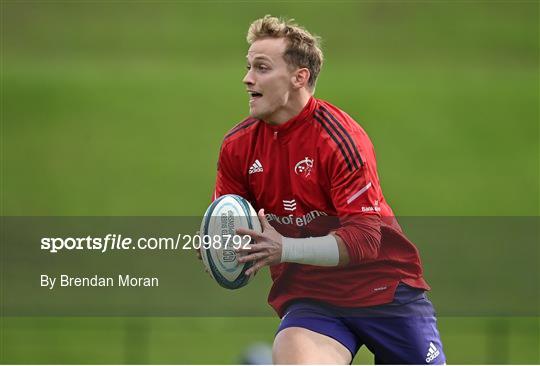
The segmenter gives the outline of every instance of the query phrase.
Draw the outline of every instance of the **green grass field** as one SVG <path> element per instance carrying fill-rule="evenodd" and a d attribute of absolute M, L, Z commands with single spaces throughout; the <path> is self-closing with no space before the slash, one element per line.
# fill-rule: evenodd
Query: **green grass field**
<path fill-rule="evenodd" d="M 260 341 L 272 342 L 274 332 L 279 323 L 277 318 L 250 318 L 9 318 L 4 321 L 4 363 L 14 363 L 115 364 L 120 363 L 139 364 L 143 363 L 162 364 L 188 363 L 193 364 L 221 364 L 238 363 L 241 346 Z M 439 319 L 439 326 L 449 363 L 498 364 L 504 363 L 525 364 L 538 363 L 538 318 L 515 318 L 509 319 L 477 317 L 469 318 L 444 317 Z M 355 364 L 373 364 L 373 357 L 364 346 L 355 360 Z"/>
<path fill-rule="evenodd" d="M 182 216 L 202 214 L 209 201 L 215 176 L 215 165 L 221 139 L 228 129 L 246 116 L 248 102 L 241 82 L 245 65 L 245 33 L 250 21 L 267 13 L 292 17 L 322 38 L 326 59 L 315 95 L 344 109 L 360 122 L 375 143 L 383 190 L 397 215 L 405 217 L 539 216 L 539 2 L 283 2 L 134 2 L 18 2 L 1 0 L 1 212 L 3 216 Z M 279 319 L 272 317 L 212 318 L 187 316 L 135 318 L 97 317 L 1 317 L 1 363 L 112 363 L 235 363 L 243 346 L 254 341 L 271 341 Z M 432 249 L 424 236 L 414 233 L 426 265 L 427 280 L 434 284 L 433 298 L 436 306 L 448 310 L 464 296 L 463 284 L 470 278 L 503 277 L 500 272 L 523 273 L 523 299 L 498 282 L 492 284 L 493 298 L 487 297 L 485 314 L 476 310 L 472 316 L 445 311 L 438 320 L 449 363 L 539 364 L 540 324 L 538 312 L 526 310 L 538 303 L 538 244 L 518 256 L 498 251 L 482 241 L 476 248 Z M 453 268 L 474 268 L 475 253 L 489 253 L 501 267 L 483 266 L 460 277 L 448 272 Z M 498 315 L 491 311 L 505 294 L 515 300 L 515 309 Z M 187 297 L 198 297 L 197 287 L 210 288 L 205 277 L 196 275 Z M 268 278 L 259 278 L 251 286 L 260 286 L 256 300 L 264 306 Z M 372 356 L 364 349 L 355 363 L 372 363 Z M 203 301 L 220 301 L 208 291 Z M 441 294 L 443 287 L 456 291 Z"/>

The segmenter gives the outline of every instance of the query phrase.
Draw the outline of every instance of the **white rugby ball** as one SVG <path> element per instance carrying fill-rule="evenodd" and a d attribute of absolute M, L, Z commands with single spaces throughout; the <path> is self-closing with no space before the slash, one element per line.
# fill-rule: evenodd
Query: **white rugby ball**
<path fill-rule="evenodd" d="M 237 195 L 229 194 L 217 198 L 208 208 L 203 218 L 200 229 L 200 235 L 204 242 L 201 246 L 201 257 L 207 270 L 220 286 L 229 289 L 235 289 L 245 286 L 254 275 L 246 276 L 245 271 L 252 266 L 253 262 L 239 263 L 235 250 L 235 246 L 244 245 L 249 242 L 244 237 L 240 244 L 240 237 L 233 238 L 238 228 L 246 228 L 261 232 L 261 226 L 255 210 L 247 200 Z"/>

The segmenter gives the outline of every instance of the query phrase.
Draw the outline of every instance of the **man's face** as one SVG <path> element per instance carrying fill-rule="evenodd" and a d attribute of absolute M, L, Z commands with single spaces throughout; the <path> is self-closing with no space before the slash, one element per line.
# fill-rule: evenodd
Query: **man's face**
<path fill-rule="evenodd" d="M 248 50 L 247 59 L 247 66 L 248 70 L 243 80 L 250 96 L 249 102 L 250 110 L 250 115 L 255 118 L 262 119 L 268 122 L 273 122 L 280 116 L 286 113 L 287 104 L 292 87 L 293 73 L 286 63 L 283 57 L 286 46 L 286 41 L 282 38 L 268 38 L 255 41 Z"/>

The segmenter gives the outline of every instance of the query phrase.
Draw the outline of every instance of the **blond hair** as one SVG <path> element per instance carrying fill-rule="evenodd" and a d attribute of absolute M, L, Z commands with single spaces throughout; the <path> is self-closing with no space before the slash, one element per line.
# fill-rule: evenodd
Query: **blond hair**
<path fill-rule="evenodd" d="M 294 19 L 284 20 L 268 15 L 256 20 L 250 25 L 247 35 L 247 41 L 250 45 L 258 40 L 266 38 L 285 38 L 288 43 L 283 56 L 288 65 L 300 68 L 307 68 L 310 72 L 308 83 L 309 89 L 314 90 L 317 78 L 321 69 L 323 62 L 323 54 L 320 47 L 320 37 L 313 35 L 302 27 L 294 23 Z"/>

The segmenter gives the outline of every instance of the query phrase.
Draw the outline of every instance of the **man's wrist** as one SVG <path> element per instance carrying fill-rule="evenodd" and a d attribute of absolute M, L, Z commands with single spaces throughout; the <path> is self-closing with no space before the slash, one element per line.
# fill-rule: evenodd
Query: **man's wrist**
<path fill-rule="evenodd" d="M 337 266 L 339 263 L 339 250 L 336 238 L 332 235 L 328 235 L 323 237 L 298 238 L 292 238 L 282 237 L 282 251 L 281 262 L 288 262 L 312 265 L 321 266 Z"/>

